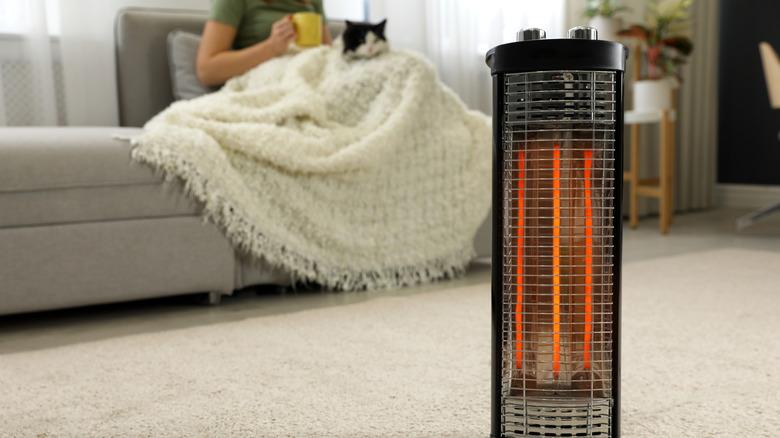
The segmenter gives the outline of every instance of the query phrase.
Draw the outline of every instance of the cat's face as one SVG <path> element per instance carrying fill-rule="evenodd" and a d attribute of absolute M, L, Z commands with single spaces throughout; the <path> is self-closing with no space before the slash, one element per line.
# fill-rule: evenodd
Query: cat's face
<path fill-rule="evenodd" d="M 342 36 L 343 44 L 343 52 L 346 57 L 369 58 L 385 52 L 390 48 L 384 34 L 386 19 L 377 24 L 346 21 L 346 28 Z"/>

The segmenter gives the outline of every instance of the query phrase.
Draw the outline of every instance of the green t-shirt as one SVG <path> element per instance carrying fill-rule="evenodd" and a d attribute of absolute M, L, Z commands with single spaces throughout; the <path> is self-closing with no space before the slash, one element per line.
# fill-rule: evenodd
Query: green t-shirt
<path fill-rule="evenodd" d="M 238 49 L 250 46 L 266 39 L 270 36 L 273 23 L 287 15 L 299 12 L 312 11 L 324 15 L 322 0 L 214 0 L 211 7 L 210 19 L 235 27 L 237 32 L 233 46 Z"/>

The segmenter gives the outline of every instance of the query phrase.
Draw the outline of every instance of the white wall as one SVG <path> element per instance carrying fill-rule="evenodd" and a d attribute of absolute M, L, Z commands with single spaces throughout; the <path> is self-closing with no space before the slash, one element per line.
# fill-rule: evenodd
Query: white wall
<path fill-rule="evenodd" d="M 118 122 L 114 44 L 114 18 L 120 9 L 131 6 L 165 8 L 208 10 L 210 0 L 61 0 L 61 46 L 65 79 L 65 88 L 68 125 L 85 125 L 116 126 Z"/>
<path fill-rule="evenodd" d="M 426 49 L 425 16 L 423 0 L 369 0 L 370 21 L 376 22 L 388 17 L 388 22 L 386 26 L 386 35 L 392 46 L 396 48 L 410 49 L 425 53 Z"/>
<path fill-rule="evenodd" d="M 357 21 L 361 21 L 365 20 L 364 11 L 365 0 L 324 0 L 324 8 L 328 18 L 335 19 L 345 19 Z"/>

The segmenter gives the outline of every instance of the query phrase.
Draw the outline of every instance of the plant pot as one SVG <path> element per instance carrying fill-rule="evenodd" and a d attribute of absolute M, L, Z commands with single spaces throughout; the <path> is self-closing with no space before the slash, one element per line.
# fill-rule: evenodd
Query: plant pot
<path fill-rule="evenodd" d="M 618 37 L 617 34 L 622 28 L 622 23 L 620 19 L 615 17 L 610 17 L 596 16 L 591 18 L 588 25 L 598 30 L 598 40 L 617 41 Z"/>
<path fill-rule="evenodd" d="M 634 110 L 641 111 L 653 111 L 671 109 L 672 103 L 672 83 L 667 79 L 659 79 L 655 80 L 644 80 L 636 81 L 633 86 L 634 93 L 633 96 L 633 102 Z"/>

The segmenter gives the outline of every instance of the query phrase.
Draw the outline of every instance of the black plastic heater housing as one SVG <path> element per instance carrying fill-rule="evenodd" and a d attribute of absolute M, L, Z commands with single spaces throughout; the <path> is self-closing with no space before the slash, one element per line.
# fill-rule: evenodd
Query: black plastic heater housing
<path fill-rule="evenodd" d="M 491 70 L 493 81 L 493 120 L 492 249 L 492 318 L 491 437 L 498 438 L 506 436 L 502 423 L 502 360 L 502 346 L 504 342 L 503 308 L 505 304 L 503 295 L 505 274 L 503 263 L 505 252 L 502 230 L 505 218 L 504 180 L 505 158 L 505 77 L 517 73 L 557 71 L 578 71 L 613 72 L 615 77 L 614 136 L 614 153 L 613 168 L 614 182 L 611 236 L 614 248 L 613 258 L 612 325 L 611 353 L 612 357 L 611 375 L 612 395 L 610 437 L 618 437 L 620 429 L 620 270 L 622 236 L 621 228 L 623 141 L 623 96 L 624 74 L 628 51 L 623 45 L 614 42 L 582 39 L 539 39 L 498 45 L 486 54 L 486 61 Z"/>

